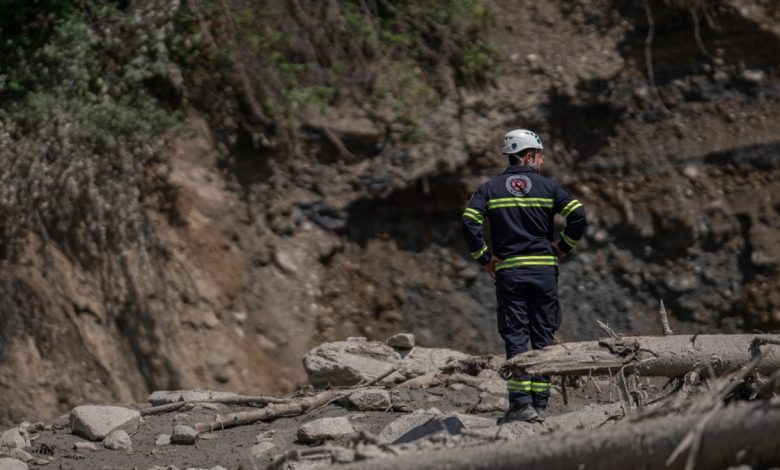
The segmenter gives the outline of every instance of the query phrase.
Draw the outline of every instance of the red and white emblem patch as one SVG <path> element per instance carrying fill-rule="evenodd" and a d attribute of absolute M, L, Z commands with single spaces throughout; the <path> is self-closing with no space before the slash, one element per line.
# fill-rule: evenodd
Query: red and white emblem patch
<path fill-rule="evenodd" d="M 506 181 L 506 188 L 509 192 L 515 196 L 521 197 L 527 195 L 530 191 L 532 186 L 532 182 L 527 176 L 521 175 L 514 175 L 509 177 Z"/>

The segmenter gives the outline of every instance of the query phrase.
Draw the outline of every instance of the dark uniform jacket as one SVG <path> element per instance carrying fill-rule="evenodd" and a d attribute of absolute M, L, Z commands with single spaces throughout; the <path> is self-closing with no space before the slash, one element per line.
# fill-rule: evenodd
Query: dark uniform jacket
<path fill-rule="evenodd" d="M 526 166 L 511 166 L 505 172 L 482 185 L 473 196 L 462 216 L 464 238 L 472 257 L 484 265 L 490 260 L 492 253 L 503 261 L 497 264 L 496 270 L 525 266 L 557 266 L 557 259 L 550 245 L 554 238 L 554 215 L 559 212 L 566 220 L 566 227 L 560 234 L 560 240 L 556 243 L 562 252 L 568 252 L 581 238 L 586 224 L 584 206 L 556 181 L 537 174 L 533 168 Z M 483 225 L 485 219 L 489 220 L 492 252 L 484 240 Z"/>

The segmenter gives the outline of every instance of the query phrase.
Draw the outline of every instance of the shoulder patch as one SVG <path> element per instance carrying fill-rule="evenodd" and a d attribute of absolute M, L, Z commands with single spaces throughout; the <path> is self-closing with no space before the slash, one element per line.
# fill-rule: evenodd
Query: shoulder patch
<path fill-rule="evenodd" d="M 514 175 L 509 177 L 506 181 L 506 190 L 515 196 L 521 197 L 527 195 L 530 191 L 532 186 L 532 182 L 527 176 L 523 175 Z"/>

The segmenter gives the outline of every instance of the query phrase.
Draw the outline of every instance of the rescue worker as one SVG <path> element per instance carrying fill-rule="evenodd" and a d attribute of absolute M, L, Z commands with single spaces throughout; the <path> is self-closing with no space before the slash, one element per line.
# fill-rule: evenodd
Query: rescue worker
<path fill-rule="evenodd" d="M 542 142 L 535 133 L 524 129 L 516 129 L 505 134 L 502 144 L 502 150 L 510 165 L 504 173 L 483 184 L 472 197 L 462 216 L 463 234 L 471 255 L 495 281 L 496 289 L 498 330 L 504 341 L 507 359 L 526 351 L 529 338 L 532 349 L 539 349 L 551 344 L 561 321 L 557 284 L 559 259 L 571 250 L 582 237 L 586 223 L 583 205 L 556 181 L 541 175 L 544 159 Z M 507 384 L 510 408 L 500 422 L 519 421 L 543 421 L 550 390 L 550 376 L 522 376 L 509 377 Z M 566 219 L 566 228 L 560 233 L 559 241 L 554 241 L 554 216 L 557 212 Z M 492 251 L 483 237 L 483 222 L 489 220 Z"/>

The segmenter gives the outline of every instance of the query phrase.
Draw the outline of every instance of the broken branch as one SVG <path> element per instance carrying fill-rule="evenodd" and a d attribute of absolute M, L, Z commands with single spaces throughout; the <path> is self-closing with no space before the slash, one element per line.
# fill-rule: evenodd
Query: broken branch
<path fill-rule="evenodd" d="M 711 364 L 706 370 L 702 370 L 703 376 L 721 375 L 728 372 L 737 370 L 749 364 L 754 357 L 758 347 L 764 354 L 764 359 L 757 369 L 759 373 L 768 375 L 780 368 L 780 347 L 773 342 L 780 341 L 780 335 L 762 335 L 739 334 L 735 335 L 698 335 L 694 343 L 690 335 L 650 336 L 627 336 L 616 338 L 603 338 L 597 341 L 570 343 L 564 348 L 558 345 L 552 345 L 539 350 L 533 350 L 514 357 L 506 363 L 516 374 L 549 375 L 610 375 L 610 369 L 624 368 L 625 373 L 647 376 L 677 377 Z"/>
<path fill-rule="evenodd" d="M 264 409 L 231 413 L 224 416 L 217 416 L 213 421 L 197 423 L 193 428 L 199 433 L 250 424 L 260 421 L 268 421 L 283 417 L 301 415 L 332 400 L 340 398 L 354 392 L 354 390 L 328 390 L 313 396 L 291 400 L 285 403 L 271 403 Z"/>

